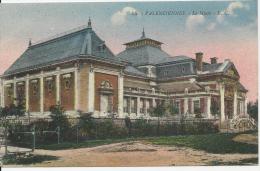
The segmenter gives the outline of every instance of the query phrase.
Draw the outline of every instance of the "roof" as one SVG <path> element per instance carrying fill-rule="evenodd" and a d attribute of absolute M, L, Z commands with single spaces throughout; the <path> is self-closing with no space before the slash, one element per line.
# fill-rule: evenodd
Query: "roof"
<path fill-rule="evenodd" d="M 134 48 L 130 48 L 125 50 L 116 56 L 122 59 L 127 60 L 133 64 L 133 66 L 150 65 L 155 65 L 161 63 L 168 62 L 172 60 L 174 60 L 169 54 L 163 51 L 159 48 L 147 45 L 143 46 L 142 46 Z"/>
<path fill-rule="evenodd" d="M 248 91 L 239 81 L 238 86 L 238 90 L 243 92 L 247 92 Z"/>
<path fill-rule="evenodd" d="M 4 75 L 13 74 L 13 73 L 25 71 L 37 67 L 41 67 L 45 65 L 53 64 L 55 62 L 61 61 L 65 61 L 69 59 L 76 59 L 77 56 L 81 55 L 88 55 L 100 59 L 104 58 L 108 58 L 116 61 L 118 60 L 107 46 L 106 46 L 104 41 L 99 38 L 96 33 L 92 29 L 90 25 L 74 32 L 67 34 L 36 44 L 29 46 L 21 56 L 5 71 Z"/>
<path fill-rule="evenodd" d="M 203 65 L 203 72 L 207 71 L 209 73 L 213 73 L 217 71 L 220 67 L 222 64 L 223 63 L 217 63 L 215 64 L 207 64 Z"/>
<path fill-rule="evenodd" d="M 201 85 L 200 85 L 196 82 L 192 82 L 189 81 L 185 82 L 172 82 L 168 84 L 160 84 L 160 88 L 166 91 L 175 92 L 184 92 L 186 87 L 189 90 L 187 91 L 191 91 L 202 90 L 203 89 Z"/>
<path fill-rule="evenodd" d="M 211 64 L 204 63 L 203 68 L 203 72 L 200 74 L 204 74 L 219 73 L 223 73 L 227 72 L 230 68 L 233 68 L 237 75 L 239 76 L 239 73 L 238 73 L 236 68 L 233 62 L 232 62 L 228 59 L 226 59 L 223 63 L 219 63 Z"/>
<path fill-rule="evenodd" d="M 125 70 L 124 71 L 125 73 L 133 76 L 137 76 L 146 77 L 146 74 L 142 72 L 136 68 L 132 66 L 126 66 Z"/>
<path fill-rule="evenodd" d="M 150 40 L 156 43 L 157 44 L 162 45 L 160 44 L 164 44 L 161 42 L 150 38 L 142 37 L 141 38 L 130 42 L 125 43 L 122 45 L 127 45 L 132 44 L 132 43 L 141 41 L 146 40 Z"/>

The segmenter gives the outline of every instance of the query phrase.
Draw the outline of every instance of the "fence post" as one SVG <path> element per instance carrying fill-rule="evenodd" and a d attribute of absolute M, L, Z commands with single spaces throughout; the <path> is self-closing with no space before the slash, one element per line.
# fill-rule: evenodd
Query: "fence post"
<path fill-rule="evenodd" d="M 6 156 L 8 152 L 7 149 L 7 131 L 6 126 L 4 131 L 5 145 L 5 154 Z"/>
<path fill-rule="evenodd" d="M 78 143 L 78 139 L 79 141 L 78 136 L 78 125 L 76 126 L 77 136 L 77 145 Z"/>
<path fill-rule="evenodd" d="M 60 127 L 58 125 L 57 130 L 57 136 L 58 144 L 60 144 Z"/>
<path fill-rule="evenodd" d="M 34 124 L 32 132 L 33 138 L 33 145 L 32 152 L 34 152 L 35 148 L 35 126 Z"/>

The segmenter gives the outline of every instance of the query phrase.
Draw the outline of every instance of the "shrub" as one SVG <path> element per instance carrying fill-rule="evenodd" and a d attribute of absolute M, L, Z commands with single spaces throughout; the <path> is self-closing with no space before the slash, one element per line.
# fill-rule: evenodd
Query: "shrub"
<path fill-rule="evenodd" d="M 140 120 L 136 120 L 133 124 L 133 136 L 138 136 L 136 137 L 145 136 L 152 136 L 156 135 L 157 131 L 157 127 L 156 127 L 157 125 L 156 124 L 152 124 L 143 119 L 138 119 Z"/>
<path fill-rule="evenodd" d="M 96 124 L 95 120 L 91 117 L 91 113 L 89 113 L 87 114 L 81 115 L 78 126 L 79 128 L 79 136 L 81 140 L 92 139 L 96 138 L 95 137 L 95 132 L 96 134 L 95 128 L 96 130 Z"/>
<path fill-rule="evenodd" d="M 125 125 L 128 131 L 128 136 L 131 136 L 132 127 L 132 123 L 130 118 L 129 117 L 125 117 L 124 122 L 125 120 Z"/>
<path fill-rule="evenodd" d="M 50 116 L 52 120 L 50 124 L 50 128 L 53 130 L 57 129 L 58 126 L 60 129 L 60 135 L 61 141 L 70 141 L 73 136 L 73 132 L 71 132 L 71 126 L 69 122 L 67 117 L 65 116 L 63 108 L 59 105 L 54 105 L 56 106 L 51 106 L 50 109 L 51 112 Z"/>

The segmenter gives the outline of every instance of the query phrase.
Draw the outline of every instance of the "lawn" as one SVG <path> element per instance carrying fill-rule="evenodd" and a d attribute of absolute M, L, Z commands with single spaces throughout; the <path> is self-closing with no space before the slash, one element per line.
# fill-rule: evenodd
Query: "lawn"
<path fill-rule="evenodd" d="M 256 154 L 258 151 L 258 146 L 256 145 L 233 141 L 233 138 L 240 134 L 238 133 L 229 134 L 223 133 L 218 133 L 216 134 L 192 135 L 175 136 L 161 137 L 157 137 L 135 138 L 117 139 L 95 140 L 90 140 L 78 143 L 65 142 L 60 144 L 43 145 L 36 147 L 39 149 L 54 150 L 73 149 L 82 148 L 86 148 L 109 144 L 124 142 L 135 141 L 139 140 L 148 142 L 157 145 L 175 146 L 184 147 L 188 147 L 199 150 L 203 150 L 210 153 L 216 153 L 220 154 L 229 153 L 236 153 L 247 154 L 252 153 Z M 256 136 L 257 132 L 251 132 L 246 134 L 251 134 Z"/>
<path fill-rule="evenodd" d="M 189 147 L 198 150 L 203 150 L 210 153 L 216 153 L 221 154 L 230 153 L 236 153 L 247 154 L 252 153 L 257 154 L 258 152 L 258 145 L 238 142 L 231 140 L 236 136 L 240 134 L 238 133 L 229 134 L 223 133 L 217 133 L 217 134 L 195 135 L 176 136 L 151 138 L 147 139 L 147 141 L 153 144 L 158 145 L 175 146 L 184 147 Z M 255 133 L 248 133 L 254 135 L 257 133 L 253 132 Z"/>

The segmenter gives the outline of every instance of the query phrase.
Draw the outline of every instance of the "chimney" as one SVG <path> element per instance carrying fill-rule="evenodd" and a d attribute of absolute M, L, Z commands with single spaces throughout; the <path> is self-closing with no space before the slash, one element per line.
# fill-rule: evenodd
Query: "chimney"
<path fill-rule="evenodd" d="M 212 64 L 216 64 L 217 62 L 218 57 L 217 59 L 217 57 L 214 57 L 210 58 L 211 65 Z"/>
<path fill-rule="evenodd" d="M 196 55 L 196 70 L 198 71 L 202 71 L 202 65 L 203 53 L 201 52 L 195 53 Z"/>

